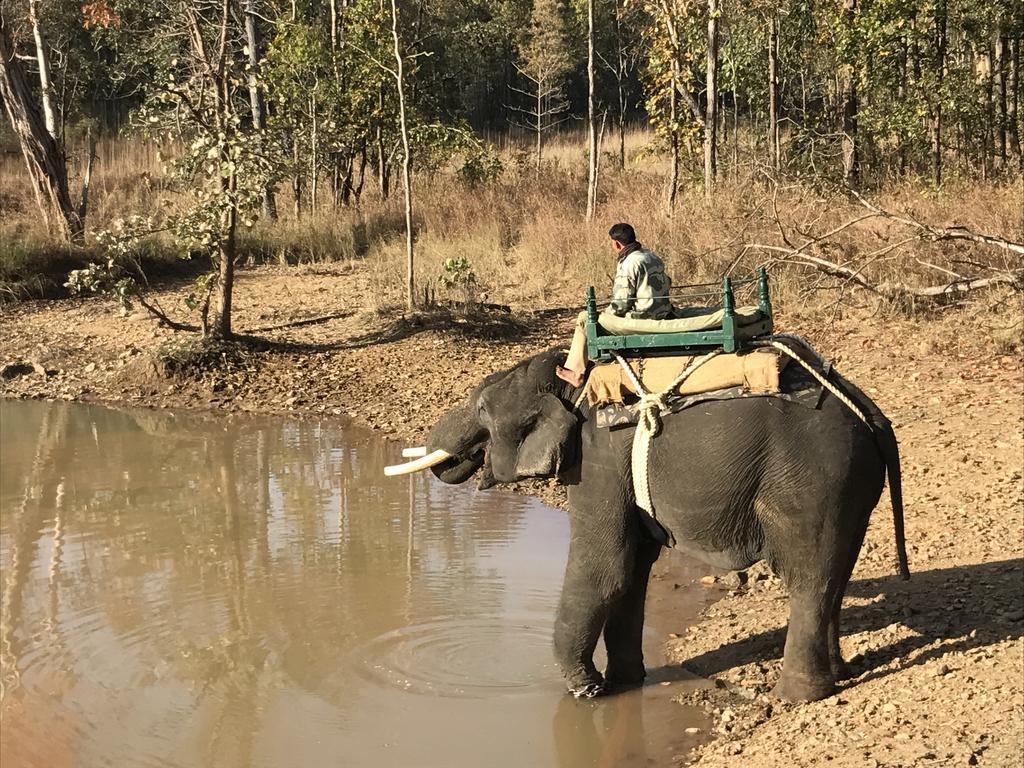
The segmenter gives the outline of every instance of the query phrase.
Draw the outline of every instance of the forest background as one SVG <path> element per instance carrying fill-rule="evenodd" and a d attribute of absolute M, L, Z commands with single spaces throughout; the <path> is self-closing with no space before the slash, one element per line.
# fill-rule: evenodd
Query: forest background
<path fill-rule="evenodd" d="M 0 0 L 0 95 L 9 119 L 0 136 L 0 280 L 8 297 L 51 294 L 55 288 L 112 293 L 126 306 L 139 302 L 166 324 L 229 338 L 235 266 L 359 259 L 374 276 L 365 307 L 510 304 L 533 307 L 579 304 L 585 284 L 605 285 L 613 268 L 604 233 L 612 221 L 631 221 L 644 241 L 664 256 L 677 283 L 704 282 L 770 264 L 779 302 L 835 313 L 850 304 L 901 312 L 968 310 L 1001 348 L 1019 344 L 1024 218 L 1020 113 L 1023 10 L 1018 0 L 842 0 L 766 3 L 753 0 L 290 0 L 74 0 Z M 183 270 L 191 277 L 181 306 L 161 307 L 146 300 L 150 278 Z"/>

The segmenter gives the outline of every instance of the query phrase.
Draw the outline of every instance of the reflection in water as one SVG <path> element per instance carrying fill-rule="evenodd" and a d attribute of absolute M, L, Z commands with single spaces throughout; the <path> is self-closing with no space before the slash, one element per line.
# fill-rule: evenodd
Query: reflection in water
<path fill-rule="evenodd" d="M 501 765 L 618 766 L 661 764 L 693 745 L 683 728 L 703 724 L 698 715 L 669 701 L 685 684 L 677 670 L 659 669 L 660 680 L 675 680 L 594 703 L 566 698 L 550 649 L 551 629 L 567 547 L 567 522 L 562 514 L 525 497 L 442 485 L 426 475 L 385 482 L 380 469 L 395 460 L 396 449 L 362 432 L 318 421 L 227 420 L 213 415 L 118 411 L 82 405 L 2 402 L 0 406 L 0 742 L 4 766 L 119 765 L 222 766 L 278 765 L 413 766 Z M 673 562 L 658 564 L 649 603 L 684 577 Z M 680 629 L 680 589 L 669 603 L 674 622 L 650 634 L 655 648 L 666 631 Z"/>

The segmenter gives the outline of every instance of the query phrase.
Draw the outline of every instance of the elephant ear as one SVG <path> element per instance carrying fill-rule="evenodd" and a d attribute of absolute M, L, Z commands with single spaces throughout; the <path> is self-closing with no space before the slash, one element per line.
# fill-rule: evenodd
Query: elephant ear
<path fill-rule="evenodd" d="M 521 443 L 517 454 L 515 474 L 518 478 L 533 477 L 551 477 L 558 474 L 571 463 L 575 456 L 577 421 L 575 417 L 556 396 L 549 394 L 542 394 L 539 411 L 533 426 Z"/>

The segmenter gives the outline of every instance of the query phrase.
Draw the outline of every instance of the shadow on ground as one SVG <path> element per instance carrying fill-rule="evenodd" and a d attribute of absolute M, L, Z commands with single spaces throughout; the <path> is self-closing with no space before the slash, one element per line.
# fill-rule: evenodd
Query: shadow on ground
<path fill-rule="evenodd" d="M 405 314 L 393 319 L 383 316 L 375 320 L 367 319 L 365 332 L 358 332 L 346 338 L 327 342 L 309 342 L 266 339 L 255 333 L 307 324 L 317 321 L 300 321 L 269 328 L 261 328 L 238 336 L 239 340 L 257 348 L 286 352 L 324 352 L 356 349 L 398 342 L 427 331 L 440 331 L 448 335 L 468 340 L 493 342 L 512 341 L 520 342 L 536 339 L 538 353 L 547 348 L 547 334 L 553 319 L 571 316 L 572 310 L 554 310 L 517 314 L 502 308 L 483 307 L 467 310 L 455 310 L 445 307 Z M 329 318 L 348 316 L 341 314 Z"/>
<path fill-rule="evenodd" d="M 894 624 L 902 624 L 914 633 L 849 660 L 858 683 L 886 676 L 896 671 L 919 665 L 948 653 L 960 653 L 1024 635 L 1024 559 L 1017 558 L 974 565 L 915 572 L 909 582 L 896 576 L 855 581 L 849 585 L 846 596 L 870 600 L 866 605 L 844 607 L 841 618 L 843 635 L 880 631 Z M 785 626 L 733 642 L 681 662 L 684 668 L 703 677 L 709 677 L 743 664 L 781 660 L 785 637 Z M 898 669 L 886 666 L 898 660 Z M 934 645 L 921 653 L 915 652 Z"/>

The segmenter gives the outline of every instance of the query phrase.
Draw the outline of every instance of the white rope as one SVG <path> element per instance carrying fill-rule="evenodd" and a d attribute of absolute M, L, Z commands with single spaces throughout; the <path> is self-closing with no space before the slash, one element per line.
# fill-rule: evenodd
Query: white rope
<path fill-rule="evenodd" d="M 757 346 L 770 346 L 777 349 L 796 361 L 826 389 L 842 403 L 848 407 L 861 421 L 870 427 L 871 425 L 868 419 L 853 402 L 834 385 L 830 382 L 800 356 L 789 346 L 778 341 L 778 337 L 760 342 Z"/>
<path fill-rule="evenodd" d="M 638 415 L 638 424 L 633 439 L 631 457 L 631 469 L 636 504 L 657 520 L 650 492 L 649 457 L 651 443 L 661 430 L 661 416 L 667 409 L 666 398 L 702 365 L 724 351 L 720 349 L 694 359 L 661 393 L 651 393 L 647 391 L 627 360 L 615 351 L 610 352 L 627 375 L 640 399 L 635 408 Z M 790 347 L 777 339 L 783 339 L 799 344 L 816 354 L 811 346 L 800 337 L 780 335 L 762 342 L 756 346 L 770 346 L 798 362 L 812 377 L 870 427 L 868 419 L 852 401 Z"/>
<path fill-rule="evenodd" d="M 622 368 L 633 385 L 640 399 L 636 406 L 639 419 L 632 443 L 631 466 L 635 500 L 638 506 L 657 520 L 650 492 L 649 457 L 651 442 L 661 430 L 661 414 L 667 409 L 666 398 L 695 371 L 703 364 L 717 355 L 722 354 L 722 350 L 716 350 L 693 360 L 661 393 L 649 393 L 626 360 L 616 352 L 610 352 Z"/>

